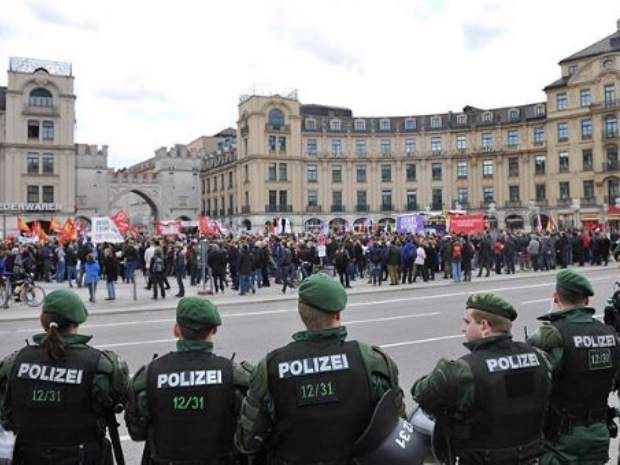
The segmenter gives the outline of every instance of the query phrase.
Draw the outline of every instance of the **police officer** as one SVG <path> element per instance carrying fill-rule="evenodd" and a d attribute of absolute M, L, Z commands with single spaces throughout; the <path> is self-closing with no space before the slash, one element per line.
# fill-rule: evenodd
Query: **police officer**
<path fill-rule="evenodd" d="M 399 414 L 404 418 L 405 412 L 402 391 L 399 387 L 397 366 L 380 348 L 357 341 L 346 341 L 347 331 L 341 324 L 341 313 L 347 304 L 347 294 L 341 284 L 323 272 L 305 278 L 299 288 L 298 311 L 307 330 L 293 334 L 294 342 L 271 352 L 257 365 L 252 374 L 248 395 L 244 400 L 235 440 L 241 450 L 250 454 L 266 448 L 269 464 L 350 464 L 354 444 L 368 424 L 374 408 L 384 392 L 392 389 L 398 394 L 390 401 L 395 403 Z"/>
<path fill-rule="evenodd" d="M 94 349 L 87 344 L 92 337 L 78 334 L 79 325 L 87 320 L 88 312 L 79 296 L 71 290 L 54 290 L 45 297 L 40 318 L 45 333 L 34 335 L 34 343 L 6 357 L 0 364 L 0 406 L 2 426 L 17 434 L 13 463 L 19 465 L 61 464 L 112 464 L 110 443 L 105 437 L 105 413 L 124 401 L 128 380 L 128 370 L 126 364 L 113 352 Z"/>
<path fill-rule="evenodd" d="M 251 367 L 245 363 L 239 366 L 229 359 L 215 355 L 213 351 L 213 338 L 221 324 L 221 318 L 215 305 L 205 298 L 195 297 L 184 297 L 177 305 L 174 333 L 177 338 L 177 351 L 169 353 L 140 368 L 131 381 L 129 398 L 125 418 L 130 436 L 135 441 L 146 441 L 142 464 L 236 464 L 236 456 L 233 444 L 233 437 L 242 399 L 247 389 Z"/>
<path fill-rule="evenodd" d="M 446 444 L 441 458 L 452 464 L 458 456 L 459 464 L 535 464 L 543 448 L 542 432 L 547 399 L 551 383 L 549 365 L 544 355 L 526 344 L 513 341 L 510 330 L 518 314 L 510 303 L 492 293 L 469 296 L 463 316 L 462 329 L 466 339 L 465 345 L 472 353 L 455 360 L 440 359 L 433 371 L 415 382 L 411 390 L 414 400 L 427 412 L 437 417 L 436 432 Z"/>
<path fill-rule="evenodd" d="M 593 318 L 596 309 L 589 307 L 589 297 L 595 295 L 591 284 L 583 275 L 571 270 L 564 270 L 557 274 L 553 300 L 559 310 L 538 318 L 547 323 L 540 328 L 528 339 L 528 343 L 545 351 L 548 355 L 552 366 L 554 378 L 545 433 L 546 439 L 542 464 L 566 463 L 599 464 L 607 461 L 610 438 L 606 424 L 607 400 L 618 369 L 618 343 L 613 329 Z"/>

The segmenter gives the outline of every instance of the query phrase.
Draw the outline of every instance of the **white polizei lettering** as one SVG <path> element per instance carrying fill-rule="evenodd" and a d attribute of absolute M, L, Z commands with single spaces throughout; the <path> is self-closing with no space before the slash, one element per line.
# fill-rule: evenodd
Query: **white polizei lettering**
<path fill-rule="evenodd" d="M 41 372 L 41 366 L 35 364 L 31 365 L 31 366 L 28 374 L 31 379 L 39 379 Z"/>
<path fill-rule="evenodd" d="M 221 370 L 195 370 L 191 371 L 188 371 L 159 374 L 157 380 L 157 388 L 170 388 L 196 386 L 203 386 L 215 384 L 222 384 L 222 374 Z"/>
<path fill-rule="evenodd" d="M 189 375 L 190 377 L 191 372 L 181 372 L 180 375 L 180 386 L 184 387 L 192 385 L 191 380 L 186 378 L 188 378 Z"/>
<path fill-rule="evenodd" d="M 199 370 L 201 371 L 195 371 L 195 381 L 196 385 L 203 385 L 207 383 L 206 378 L 206 371 Z"/>
<path fill-rule="evenodd" d="M 82 383 L 83 375 L 83 370 L 76 370 L 77 372 L 77 377 L 76 384 L 80 384 Z"/>
<path fill-rule="evenodd" d="M 61 367 L 56 367 L 44 365 L 21 363 L 18 370 L 17 377 L 23 379 L 38 380 L 64 384 L 81 384 L 83 377 L 83 370 L 79 369 L 69 369 Z"/>
<path fill-rule="evenodd" d="M 573 341 L 576 348 L 592 348 L 609 347 L 613 347 L 616 345 L 616 341 L 614 335 L 598 335 L 596 336 L 580 335 L 573 336 Z"/>
<path fill-rule="evenodd" d="M 67 371 L 67 369 L 62 367 L 57 367 L 56 370 L 54 378 L 55 383 L 56 382 L 61 382 L 61 381 L 67 374 L 66 378 L 68 381 L 69 377 Z"/>
<path fill-rule="evenodd" d="M 168 376 L 168 385 L 171 387 L 177 387 L 179 383 L 179 379 L 180 377 L 178 373 L 170 373 Z"/>
<path fill-rule="evenodd" d="M 349 364 L 346 354 L 337 354 L 329 356 L 322 356 L 278 363 L 278 375 L 280 379 L 290 377 L 324 372 L 339 371 L 349 369 Z"/>
<path fill-rule="evenodd" d="M 22 375 L 25 375 L 29 370 L 30 364 L 26 363 L 21 363 L 19 367 L 17 376 L 20 378 L 25 377 Z"/>
<path fill-rule="evenodd" d="M 530 353 L 528 354 L 518 354 L 485 360 L 489 372 L 492 373 L 501 371 L 516 370 L 538 366 L 540 365 L 540 362 L 534 353 Z"/>
<path fill-rule="evenodd" d="M 162 387 L 167 381 L 167 375 L 165 374 L 159 374 L 157 380 L 157 387 L 158 389 Z"/>

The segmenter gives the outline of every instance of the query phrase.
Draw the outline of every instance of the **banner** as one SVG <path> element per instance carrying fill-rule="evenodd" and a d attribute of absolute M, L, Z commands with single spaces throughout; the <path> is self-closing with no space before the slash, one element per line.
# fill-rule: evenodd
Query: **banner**
<path fill-rule="evenodd" d="M 110 217 L 94 217 L 91 221 L 91 239 L 94 244 L 97 244 L 105 242 L 114 243 L 123 243 L 124 239 L 116 226 Z"/>
<path fill-rule="evenodd" d="M 172 220 L 170 221 L 158 221 L 156 224 L 156 234 L 161 236 L 168 235 L 173 235 L 177 236 L 181 234 L 181 222 L 176 220 Z"/>
<path fill-rule="evenodd" d="M 398 234 L 411 233 L 415 233 L 420 232 L 424 230 L 424 219 L 423 215 L 417 214 L 406 214 L 402 215 L 397 215 L 396 220 L 396 231 Z"/>
<path fill-rule="evenodd" d="M 474 214 L 472 215 L 450 215 L 450 233 L 459 233 L 484 232 L 484 214 Z"/>
<path fill-rule="evenodd" d="M 71 218 L 67 218 L 67 219 L 61 229 L 59 237 L 60 242 L 66 242 L 70 240 L 77 240 L 77 230 Z"/>
<path fill-rule="evenodd" d="M 200 231 L 203 236 L 213 235 L 215 234 L 215 230 L 213 228 L 209 223 L 208 218 L 206 215 L 202 215 L 199 220 L 199 225 L 198 223 L 199 229 Z"/>
<path fill-rule="evenodd" d="M 121 234 L 125 234 L 130 230 L 130 225 L 129 220 L 126 214 L 123 210 L 119 210 L 116 214 L 112 216 L 112 220 L 118 229 Z"/>
<path fill-rule="evenodd" d="M 25 221 L 20 217 L 18 215 L 17 220 L 18 226 L 18 230 L 22 232 L 30 233 L 31 231 L 29 227 Z"/>

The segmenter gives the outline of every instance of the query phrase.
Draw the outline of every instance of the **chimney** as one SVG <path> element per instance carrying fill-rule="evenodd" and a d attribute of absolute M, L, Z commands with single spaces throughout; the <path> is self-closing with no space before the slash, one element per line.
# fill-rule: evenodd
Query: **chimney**
<path fill-rule="evenodd" d="M 617 30 L 620 31 L 620 19 L 618 19 L 617 22 Z"/>

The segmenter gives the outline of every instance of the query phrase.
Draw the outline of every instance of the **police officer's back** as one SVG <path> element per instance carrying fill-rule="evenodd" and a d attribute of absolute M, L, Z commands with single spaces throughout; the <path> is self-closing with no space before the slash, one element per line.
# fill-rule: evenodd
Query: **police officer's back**
<path fill-rule="evenodd" d="M 396 365 L 382 350 L 357 341 L 346 341 L 346 328 L 340 325 L 340 312 L 346 307 L 347 295 L 342 285 L 322 272 L 305 279 L 300 286 L 298 310 L 307 330 L 293 334 L 294 342 L 271 352 L 257 366 L 253 372 L 247 397 L 244 401 L 235 441 L 244 452 L 252 453 L 265 448 L 268 452 L 268 463 L 275 464 L 319 463 L 344 464 L 351 463 L 353 446 L 368 424 L 374 408 L 384 392 L 393 388 L 397 395 L 394 401 L 402 417 L 405 413 Z"/>
<path fill-rule="evenodd" d="M 493 294 L 471 295 L 467 300 L 462 326 L 467 341 L 464 345 L 472 352 L 457 360 L 440 359 L 433 371 L 415 382 L 411 390 L 413 397 L 423 409 L 437 417 L 437 432 L 447 445 L 442 451 L 449 464 L 458 456 L 460 464 L 474 464 L 504 465 L 536 463 L 543 447 L 542 432 L 547 400 L 551 382 L 548 362 L 542 353 L 523 343 L 513 341 L 510 330 L 517 313 L 510 303 Z"/>
<path fill-rule="evenodd" d="M 136 441 L 146 441 L 143 464 L 197 463 L 202 465 L 236 463 L 236 455 L 233 444 L 233 437 L 243 396 L 247 389 L 250 371 L 238 366 L 231 360 L 214 354 L 212 339 L 222 322 L 217 308 L 207 299 L 198 297 L 185 297 L 178 302 L 174 333 L 177 338 L 177 351 L 169 353 L 140 368 L 131 381 L 129 399 L 125 417 L 130 435 Z"/>
<path fill-rule="evenodd" d="M 105 411 L 113 408 L 125 399 L 128 376 L 127 366 L 115 353 L 107 351 L 100 351 L 89 346 L 90 336 L 78 334 L 79 325 L 87 320 L 87 311 L 79 296 L 70 290 L 56 290 L 45 296 L 41 320 L 45 333 L 33 336 L 34 343 L 7 357 L 0 363 L 0 386 L 1 418 L 3 427 L 17 433 L 14 460 L 15 465 L 67 464 L 112 464 L 110 445 L 105 438 Z"/>
<path fill-rule="evenodd" d="M 588 306 L 590 297 L 594 295 L 591 283 L 581 274 L 571 270 L 564 270 L 557 274 L 553 298 L 559 310 L 538 318 L 548 323 L 541 327 L 528 339 L 528 343 L 547 352 L 553 368 L 553 387 L 550 397 L 549 414 L 545 428 L 546 442 L 542 463 L 603 463 L 608 460 L 609 436 L 607 425 L 607 400 L 617 373 L 619 360 L 617 339 L 613 330 L 593 317 L 595 310 Z"/>

